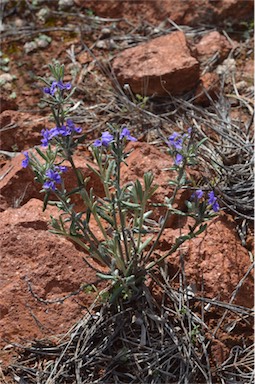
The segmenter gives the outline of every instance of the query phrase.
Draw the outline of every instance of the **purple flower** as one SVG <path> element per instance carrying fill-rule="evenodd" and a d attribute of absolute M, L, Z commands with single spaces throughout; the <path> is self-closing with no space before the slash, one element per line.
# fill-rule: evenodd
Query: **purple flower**
<path fill-rule="evenodd" d="M 61 183 L 61 178 L 60 174 L 56 171 L 52 170 L 54 169 L 50 169 L 46 171 L 45 174 L 48 179 L 50 179 L 56 183 Z"/>
<path fill-rule="evenodd" d="M 22 163 L 22 167 L 24 168 L 28 167 L 29 163 L 30 160 L 29 155 L 27 151 L 24 151 L 23 153 L 25 157 L 25 159 L 23 159 Z"/>
<path fill-rule="evenodd" d="M 62 137 L 70 136 L 71 134 L 71 129 L 68 127 L 64 125 L 60 127 L 56 127 L 56 136 L 64 136 Z"/>
<path fill-rule="evenodd" d="M 79 133 L 83 130 L 82 129 L 81 127 L 75 127 L 75 126 L 72 120 L 68 119 L 67 121 L 67 125 L 64 125 L 60 127 L 56 127 L 49 130 L 44 130 L 44 129 L 41 131 L 43 138 L 41 141 L 43 146 L 45 147 L 49 145 L 50 140 L 54 138 L 55 137 L 60 136 L 64 137 L 69 136 L 74 132 Z"/>
<path fill-rule="evenodd" d="M 177 153 L 176 157 L 175 158 L 175 163 L 176 165 L 180 165 L 181 161 L 182 163 L 183 157 L 181 154 Z"/>
<path fill-rule="evenodd" d="M 99 139 L 95 140 L 95 142 L 93 144 L 93 146 L 98 147 L 102 145 L 101 139 Z"/>
<path fill-rule="evenodd" d="M 67 168 L 64 166 L 54 166 L 54 167 L 49 169 L 45 172 L 46 180 L 43 185 L 43 188 L 46 189 L 50 189 L 54 191 L 56 190 L 56 184 L 60 184 L 62 181 L 61 174 L 62 172 L 66 172 Z"/>
<path fill-rule="evenodd" d="M 213 191 L 210 191 L 208 194 L 209 198 L 208 199 L 208 204 L 211 205 L 214 212 L 218 212 L 220 208 L 217 200 L 217 197 L 215 196 Z"/>
<path fill-rule="evenodd" d="M 67 171 L 67 167 L 65 166 L 55 166 L 55 168 L 54 169 L 62 173 L 62 172 L 66 172 Z"/>
<path fill-rule="evenodd" d="M 181 150 L 182 148 L 183 140 L 180 134 L 176 132 L 175 132 L 170 136 L 168 137 L 170 138 L 168 138 L 170 146 L 174 147 L 177 150 Z"/>
<path fill-rule="evenodd" d="M 114 138 L 113 135 L 112 135 L 107 131 L 102 133 L 101 139 L 97 139 L 94 143 L 93 146 L 97 147 L 102 146 L 106 146 L 106 147 L 112 142 Z"/>
<path fill-rule="evenodd" d="M 41 140 L 42 144 L 42 146 L 47 147 L 49 143 L 52 138 L 58 135 L 58 128 L 54 128 L 49 130 L 47 129 L 43 129 L 41 132 L 43 139 Z"/>
<path fill-rule="evenodd" d="M 131 136 L 130 131 L 129 132 L 128 128 L 124 127 L 126 128 L 123 128 L 121 133 L 120 135 L 120 139 L 124 138 L 124 136 L 127 140 L 132 141 L 137 141 L 137 139 L 135 137 Z"/>
<path fill-rule="evenodd" d="M 54 96 L 55 93 L 57 88 L 57 82 L 55 81 L 53 81 L 50 87 L 44 87 L 43 89 L 44 93 L 49 94 L 52 96 Z"/>
<path fill-rule="evenodd" d="M 53 81 L 50 87 L 44 87 L 43 89 L 44 93 L 49 94 L 52 96 L 54 96 L 55 92 L 56 92 L 57 88 L 61 90 L 70 90 L 72 86 L 71 83 L 67 83 L 65 84 L 61 81 Z"/>
<path fill-rule="evenodd" d="M 61 90 L 66 90 L 64 89 L 69 90 L 70 90 L 72 86 L 71 87 L 71 83 L 66 83 L 65 85 L 62 81 L 58 81 L 60 82 L 57 82 L 57 87 Z"/>
<path fill-rule="evenodd" d="M 54 191 L 56 190 L 55 182 L 50 180 L 46 181 L 43 185 L 43 188 L 47 190 L 48 189 L 50 189 Z"/>
<path fill-rule="evenodd" d="M 201 199 L 203 196 L 204 192 L 201 190 L 199 189 L 195 191 L 193 195 L 192 193 L 192 198 L 194 198 Z"/>
<path fill-rule="evenodd" d="M 188 140 L 191 136 L 192 129 L 190 126 L 187 130 L 187 133 L 183 134 L 182 138 L 183 137 L 184 138 L 188 138 Z"/>
<path fill-rule="evenodd" d="M 71 119 L 67 119 L 67 122 L 66 120 L 67 125 L 71 131 L 72 132 L 80 133 L 82 132 L 82 128 L 80 127 L 75 127 L 74 123 Z"/>

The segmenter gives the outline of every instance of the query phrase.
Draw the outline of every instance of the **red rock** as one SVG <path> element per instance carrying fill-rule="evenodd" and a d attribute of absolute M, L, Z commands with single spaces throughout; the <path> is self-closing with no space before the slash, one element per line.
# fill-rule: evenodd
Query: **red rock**
<path fill-rule="evenodd" d="M 213 56 L 217 53 L 221 61 L 225 59 L 232 48 L 233 48 L 225 36 L 221 35 L 219 32 L 215 31 L 209 33 L 202 37 L 202 38 L 196 46 L 197 53 L 199 61 L 202 61 L 207 60 Z"/>
<path fill-rule="evenodd" d="M 20 154 L 7 163 L 1 170 L 0 179 L 0 210 L 4 210 L 10 207 L 18 207 L 27 203 L 32 198 L 43 200 L 44 196 L 44 193 L 40 193 L 42 186 L 38 183 L 34 181 L 34 174 L 30 168 L 23 168 L 21 163 L 24 158 L 23 154 Z M 101 196 L 103 192 L 103 188 L 102 184 L 98 182 L 98 177 L 86 166 L 89 162 L 91 166 L 95 166 L 81 156 L 75 156 L 73 157 L 76 167 L 82 171 L 84 179 L 89 178 L 87 185 L 88 189 L 93 188 L 98 196 Z M 66 189 L 70 191 L 77 185 L 77 181 L 69 163 L 64 163 L 67 167 L 67 173 L 63 175 L 64 176 Z M 75 203 L 77 210 L 82 209 L 83 204 L 82 200 L 78 194 L 74 194 L 72 198 L 73 203 Z M 33 153 L 39 157 L 34 149 Z"/>
<path fill-rule="evenodd" d="M 0 114 L 0 125 L 2 129 L 1 134 L 1 149 L 8 151 L 21 151 L 25 149 L 41 143 L 41 130 L 47 126 L 47 119 L 39 116 L 33 116 L 33 119 L 31 121 L 31 115 L 27 113 L 16 111 L 10 110 L 6 110 Z"/>
<path fill-rule="evenodd" d="M 197 83 L 199 79 L 199 64 L 195 58 L 191 56 L 184 33 L 178 31 L 165 36 L 160 37 L 126 50 L 121 53 L 113 62 L 113 69 L 121 85 L 128 83 L 134 94 L 151 95 L 155 95 L 160 96 L 169 94 L 176 95 L 182 94 L 192 89 Z"/>
<path fill-rule="evenodd" d="M 79 289 L 81 284 L 94 283 L 97 279 L 95 272 L 87 267 L 82 258 L 87 256 L 84 252 L 78 251 L 73 244 L 62 237 L 49 233 L 47 229 L 47 224 L 51 214 L 56 214 L 56 209 L 51 207 L 46 212 L 42 213 L 42 202 L 36 199 L 32 199 L 20 209 L 10 208 L 0 214 L 1 242 L 1 272 L 0 287 L 1 291 L 0 306 L 1 311 L 0 316 L 0 348 L 11 342 L 24 342 L 24 338 L 32 339 L 46 337 L 52 334 L 60 334 L 65 332 L 86 313 L 85 307 L 91 304 L 95 298 L 95 293 L 89 294 L 81 293 L 64 301 L 47 305 L 36 300 L 29 290 L 27 281 L 31 282 L 34 292 L 41 298 L 45 300 L 52 300 L 63 297 Z"/>
<path fill-rule="evenodd" d="M 211 299 L 216 298 L 218 300 L 228 302 L 231 298 L 231 296 L 240 281 L 249 269 L 251 262 L 248 250 L 241 245 L 241 242 L 236 233 L 235 228 L 236 225 L 234 219 L 229 215 L 223 213 L 218 217 L 209 222 L 206 231 L 197 237 L 184 244 L 182 248 L 185 262 L 185 272 L 188 284 L 194 284 L 198 290 L 198 296 L 202 295 Z M 252 270 L 238 292 L 234 302 L 236 304 L 251 308 L 253 306 L 254 294 L 254 283 Z M 161 241 L 161 247 L 165 252 L 170 249 L 171 245 L 180 234 L 179 229 L 170 231 L 166 231 Z M 179 256 L 176 252 L 167 259 L 170 273 L 174 275 L 180 266 Z M 188 232 L 187 225 L 180 227 L 183 234 Z"/>
<path fill-rule="evenodd" d="M 3 94 L 5 93 L 1 91 L 0 100 L 0 113 L 1 113 L 6 110 L 17 110 L 18 108 L 17 102 L 13 99 L 11 99 L 6 95 Z"/>
<path fill-rule="evenodd" d="M 220 89 L 219 88 L 219 76 L 215 73 L 206 73 L 200 77 L 200 83 L 196 90 L 194 103 L 196 104 L 200 104 L 204 106 L 208 106 L 210 104 L 210 100 L 207 95 L 208 95 L 213 99 L 217 98 L 219 94 Z"/>
<path fill-rule="evenodd" d="M 201 23 L 205 24 L 218 23 L 225 20 L 226 18 L 230 18 L 232 22 L 243 20 L 250 18 L 251 20 L 253 13 L 253 0 L 203 0 L 201 5 L 201 0 L 188 0 L 190 1 L 177 0 L 109 0 L 105 2 L 101 0 L 74 0 L 75 4 L 86 9 L 92 9 L 96 15 L 100 17 L 123 18 L 139 21 L 144 20 L 148 21 L 153 25 L 158 25 L 158 22 L 169 18 L 178 24 L 196 26 Z"/>
<path fill-rule="evenodd" d="M 214 10 L 220 20 L 225 20 L 229 18 L 232 22 L 235 21 L 239 22 L 244 20 L 247 19 L 251 19 L 253 18 L 254 8 L 254 1 L 252 0 L 218 0 L 214 1 L 211 1 L 211 3 L 214 8 Z"/>
<path fill-rule="evenodd" d="M 23 169 L 21 163 L 24 157 L 23 155 L 18 155 L 10 161 L 1 169 L 0 180 L 0 210 L 2 211 L 10 207 L 14 208 L 24 204 L 32 197 L 40 198 L 40 187 L 34 181 L 34 174 L 29 168 Z"/>

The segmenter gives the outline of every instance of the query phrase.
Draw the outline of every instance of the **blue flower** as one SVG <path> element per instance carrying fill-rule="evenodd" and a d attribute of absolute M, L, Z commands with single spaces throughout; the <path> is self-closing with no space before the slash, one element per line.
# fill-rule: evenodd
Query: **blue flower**
<path fill-rule="evenodd" d="M 49 179 L 50 179 L 56 183 L 61 183 L 61 178 L 60 174 L 56 171 L 55 171 L 52 169 L 48 169 L 45 173 L 46 177 Z"/>
<path fill-rule="evenodd" d="M 22 167 L 25 168 L 27 168 L 29 164 L 30 159 L 29 156 L 28 152 L 26 151 L 23 152 L 23 153 L 25 157 L 25 159 L 23 159 L 22 163 Z"/>
<path fill-rule="evenodd" d="M 121 133 L 120 135 L 120 139 L 125 138 L 130 141 L 137 141 L 137 139 L 135 137 L 131 136 L 130 131 L 129 132 L 128 128 L 124 127 L 126 128 L 123 128 Z"/>
<path fill-rule="evenodd" d="M 218 212 L 220 208 L 217 200 L 217 197 L 215 196 L 213 191 L 210 191 L 208 194 L 209 198 L 208 200 L 208 204 L 211 205 L 214 212 Z"/>
<path fill-rule="evenodd" d="M 201 199 L 203 196 L 204 192 L 200 189 L 199 189 L 195 191 L 193 195 L 192 193 L 192 198 L 194 198 Z"/>
<path fill-rule="evenodd" d="M 81 133 L 82 129 L 81 127 L 75 127 L 75 126 L 72 120 L 68 119 L 67 121 L 67 125 L 64 125 L 60 127 L 56 127 L 49 130 L 45 129 L 42 130 L 41 133 L 43 137 L 43 139 L 41 141 L 43 146 L 45 147 L 49 145 L 50 140 L 54 138 L 55 137 L 60 136 L 64 137 L 69 136 L 73 133 L 75 132 L 77 133 Z"/>
<path fill-rule="evenodd" d="M 106 147 L 112 142 L 114 138 L 113 135 L 112 135 L 107 131 L 102 133 L 101 139 L 97 139 L 93 144 L 93 146 L 97 147 L 102 146 L 106 146 Z"/>
<path fill-rule="evenodd" d="M 49 94 L 52 96 L 54 96 L 55 93 L 57 88 L 57 81 L 53 81 L 50 87 L 44 87 L 43 89 L 44 93 Z"/>
<path fill-rule="evenodd" d="M 72 86 L 71 83 L 67 83 L 65 84 L 61 81 L 53 81 L 50 87 L 44 87 L 43 89 L 44 93 L 49 94 L 52 96 L 54 96 L 55 92 L 56 92 L 57 88 L 61 90 L 70 90 Z"/>
<path fill-rule="evenodd" d="M 177 150 L 181 150 L 182 149 L 183 141 L 183 140 L 180 134 L 176 132 L 174 132 L 171 136 L 170 135 L 168 139 L 169 141 L 169 145 L 173 147 Z"/>
<path fill-rule="evenodd" d="M 47 190 L 50 189 L 54 191 L 56 190 L 56 186 L 54 181 L 48 180 L 43 184 L 43 188 Z"/>
<path fill-rule="evenodd" d="M 46 130 L 48 129 L 43 129 L 41 132 L 43 139 L 41 141 L 43 147 L 49 146 L 48 145 L 49 143 L 52 138 L 58 135 L 58 128 L 52 128 L 54 129 Z"/>
<path fill-rule="evenodd" d="M 82 132 L 82 128 L 80 127 L 75 127 L 74 123 L 71 119 L 67 119 L 67 122 L 66 120 L 67 125 L 71 131 L 72 132 L 80 133 Z"/>
<path fill-rule="evenodd" d="M 49 169 L 45 172 L 46 180 L 43 185 L 43 188 L 47 190 L 48 189 L 50 189 L 54 191 L 56 190 L 56 184 L 61 184 L 62 180 L 61 175 L 62 172 L 66 172 L 67 168 L 64 166 L 54 166 L 52 170 L 52 168 Z"/>
<path fill-rule="evenodd" d="M 183 160 L 183 156 L 180 154 L 178 152 L 175 158 L 175 163 L 176 165 L 180 165 L 180 164 Z"/>
<path fill-rule="evenodd" d="M 62 172 L 66 172 L 67 171 L 67 167 L 65 166 L 56 166 L 55 165 L 54 170 L 58 171 L 62 173 Z"/>
<path fill-rule="evenodd" d="M 64 89 L 69 90 L 70 90 L 72 86 L 71 87 L 71 83 L 66 83 L 65 85 L 62 81 L 58 81 L 60 82 L 57 82 L 57 87 L 61 90 L 66 90 Z"/>

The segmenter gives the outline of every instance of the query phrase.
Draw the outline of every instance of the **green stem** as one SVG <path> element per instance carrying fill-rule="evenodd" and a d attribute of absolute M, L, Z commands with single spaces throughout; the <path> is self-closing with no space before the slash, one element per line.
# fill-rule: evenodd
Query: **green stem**
<path fill-rule="evenodd" d="M 141 203 L 141 209 L 139 223 L 139 228 L 137 244 L 137 248 L 139 251 L 142 235 L 143 220 L 144 215 L 146 206 L 146 204 L 147 198 L 146 193 L 146 191 L 143 197 L 143 201 Z"/>
<path fill-rule="evenodd" d="M 116 167 L 117 174 L 116 179 L 116 193 L 118 209 L 121 227 L 121 230 L 124 243 L 126 257 L 125 261 L 123 256 L 123 260 L 126 266 L 127 262 L 131 260 L 130 259 L 129 251 L 127 238 L 125 230 L 125 218 L 122 211 L 121 203 L 120 198 L 121 194 L 120 179 L 120 175 L 121 177 L 120 171 L 122 159 L 122 153 L 123 151 L 122 144 L 119 137 L 119 133 L 118 131 L 117 138 L 117 144 L 118 150 L 117 154 Z"/>
<path fill-rule="evenodd" d="M 68 159 L 75 173 L 78 183 L 79 186 L 83 188 L 83 191 L 81 191 L 81 195 L 86 205 L 90 208 L 93 215 L 103 235 L 106 241 L 108 238 L 107 234 L 101 222 L 100 218 L 99 218 L 95 209 L 96 208 L 92 208 L 92 205 L 86 190 L 84 186 L 84 184 L 80 179 L 78 171 L 75 165 L 71 156 L 69 156 Z M 84 192 L 86 195 L 86 197 L 84 197 Z"/>
<path fill-rule="evenodd" d="M 148 252 L 144 259 L 145 262 L 147 262 L 156 248 L 158 244 L 160 237 L 161 237 L 163 232 L 166 227 L 166 225 L 170 215 L 171 215 L 171 210 L 168 209 L 166 213 L 164 218 L 163 223 L 151 248 Z M 173 204 L 175 200 L 177 193 L 180 188 L 180 183 L 183 176 L 186 165 L 186 158 L 185 158 L 182 166 L 178 175 L 177 181 L 177 185 L 175 187 L 173 194 L 171 198 L 171 204 Z"/>

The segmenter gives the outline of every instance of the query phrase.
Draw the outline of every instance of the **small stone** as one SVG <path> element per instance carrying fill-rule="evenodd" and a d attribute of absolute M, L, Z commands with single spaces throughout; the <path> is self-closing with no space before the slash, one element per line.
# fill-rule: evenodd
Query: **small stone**
<path fill-rule="evenodd" d="M 24 48 L 26 54 L 27 54 L 34 51 L 38 48 L 37 43 L 34 41 L 29 42 L 25 43 Z"/>
<path fill-rule="evenodd" d="M 23 22 L 25 21 L 19 18 L 16 18 L 14 21 L 15 26 L 18 28 L 19 28 L 23 27 L 25 22 Z"/>
<path fill-rule="evenodd" d="M 59 0 L 58 2 L 58 6 L 60 10 L 64 10 L 69 8 L 73 6 L 74 5 L 74 1 L 72 0 Z"/>
<path fill-rule="evenodd" d="M 50 44 L 47 40 L 39 39 L 37 41 L 36 39 L 37 46 L 40 48 L 45 48 Z"/>
<path fill-rule="evenodd" d="M 12 90 L 12 86 L 11 82 L 8 82 L 2 85 L 2 87 L 3 89 L 9 92 Z M 1 86 L 1 81 L 0 84 Z"/>
<path fill-rule="evenodd" d="M 101 31 L 101 36 L 102 38 L 106 38 L 110 36 L 111 34 L 111 29 L 107 28 L 103 28 Z"/>
<path fill-rule="evenodd" d="M 107 41 L 103 40 L 99 40 L 98 42 L 97 40 L 96 47 L 99 49 L 106 49 L 108 48 L 108 44 Z"/>
<path fill-rule="evenodd" d="M 222 60 L 226 58 L 232 47 L 228 40 L 227 40 L 225 36 L 221 35 L 218 31 L 214 31 L 204 35 L 198 44 L 196 44 L 196 46 L 197 54 L 200 60 L 206 60 L 208 59 L 217 53 L 218 53 L 220 60 Z"/>
<path fill-rule="evenodd" d="M 227 58 L 229 59 L 224 60 L 224 62 L 216 68 L 216 73 L 219 75 L 230 74 L 236 71 L 236 63 L 235 59 Z"/>
<path fill-rule="evenodd" d="M 0 85 L 4 85 L 4 84 L 12 82 L 14 78 L 13 77 L 12 75 L 8 73 L 3 73 L 5 74 L 1 74 L 0 77 Z"/>
<path fill-rule="evenodd" d="M 42 8 L 41 8 L 39 12 L 36 13 L 36 15 L 39 21 L 43 22 L 44 23 L 45 23 L 50 14 L 50 12 L 49 8 L 45 7 L 44 7 Z"/>

